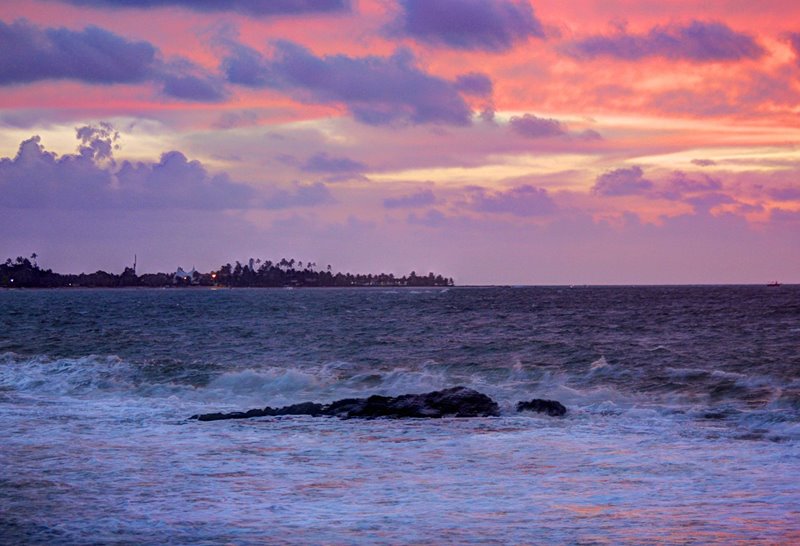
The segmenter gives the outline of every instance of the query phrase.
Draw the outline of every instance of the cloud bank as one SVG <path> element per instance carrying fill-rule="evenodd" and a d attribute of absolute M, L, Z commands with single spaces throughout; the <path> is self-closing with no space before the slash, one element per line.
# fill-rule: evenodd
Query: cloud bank
<path fill-rule="evenodd" d="M 265 57 L 252 48 L 238 44 L 231 44 L 231 54 L 222 62 L 222 68 L 229 82 L 253 88 L 268 87 L 281 90 L 299 92 L 307 102 L 343 105 L 358 121 L 373 125 L 384 125 L 399 122 L 465 125 L 470 124 L 471 110 L 459 92 L 457 84 L 427 73 L 416 66 L 413 54 L 402 48 L 390 56 L 351 57 L 343 54 L 319 57 L 303 46 L 287 41 L 278 41 L 273 44 L 274 49 L 272 57 Z"/>
<path fill-rule="evenodd" d="M 231 12 L 254 17 L 346 12 L 350 10 L 350 2 L 345 0 L 197 0 L 61 0 L 75 5 L 102 8 L 135 8 L 142 9 L 172 7 L 178 7 L 199 12 Z"/>
<path fill-rule="evenodd" d="M 434 193 L 430 189 L 424 190 L 408 195 L 397 197 L 384 199 L 383 206 L 388 209 L 405 208 L 416 208 L 434 204 L 436 200 Z"/>
<path fill-rule="evenodd" d="M 31 209 L 72 209 L 87 210 L 110 209 L 171 209 L 218 210 L 236 208 L 247 208 L 253 205 L 254 192 L 249 186 L 231 181 L 227 174 L 211 175 L 200 162 L 189 160 L 182 152 L 172 151 L 163 154 L 159 161 L 153 163 L 124 161 L 119 165 L 113 160 L 112 151 L 116 138 L 109 126 L 99 128 L 91 127 L 78 128 L 77 135 L 82 143 L 77 153 L 58 156 L 43 147 L 40 137 L 36 136 L 22 142 L 15 158 L 0 158 L 0 207 Z"/>
<path fill-rule="evenodd" d="M 566 131 L 561 123 L 554 119 L 541 118 L 531 114 L 525 114 L 522 116 L 515 116 L 511 117 L 509 124 L 512 131 L 527 138 L 543 138 L 559 136 L 566 134 Z"/>
<path fill-rule="evenodd" d="M 360 162 L 344 157 L 331 156 L 325 152 L 321 152 L 311 156 L 301 165 L 301 170 L 312 173 L 328 173 L 335 174 L 358 173 L 366 170 L 366 165 Z"/>
<path fill-rule="evenodd" d="M 475 72 L 465 74 L 461 75 L 456 78 L 455 87 L 461 92 L 467 94 L 485 98 L 491 96 L 493 91 L 493 84 L 490 78 L 486 74 Z"/>
<path fill-rule="evenodd" d="M 34 82 L 47 79 L 70 79 L 99 84 L 138 83 L 151 79 L 156 68 L 157 49 L 146 41 L 131 41 L 100 28 L 91 26 L 81 31 L 74 31 L 63 28 L 40 28 L 20 19 L 10 25 L 0 21 L 0 84 L 4 85 Z"/>
<path fill-rule="evenodd" d="M 530 3 L 524 1 L 502 0 L 401 0 L 399 17 L 391 26 L 390 31 L 427 44 L 463 50 L 477 50 L 489 52 L 505 52 L 533 37 L 544 38 L 544 33 L 541 23 L 536 17 Z"/>
<path fill-rule="evenodd" d="M 0 85 L 24 84 L 47 80 L 72 80 L 90 84 L 136 84 L 151 82 L 160 84 L 165 95 L 174 98 L 194 101 L 217 102 L 226 96 L 219 81 L 200 67 L 185 59 L 177 58 L 166 61 L 162 60 L 158 49 L 148 42 L 130 40 L 98 27 L 90 26 L 79 32 L 64 28 L 43 28 L 22 20 L 10 24 L 0 21 Z"/>
<path fill-rule="evenodd" d="M 694 62 L 713 62 L 736 61 L 747 59 L 759 59 L 766 51 L 748 34 L 736 32 L 723 23 L 713 22 L 693 21 L 686 25 L 675 24 L 655 27 L 645 34 L 630 34 L 625 30 L 621 30 L 615 34 L 591 36 L 574 42 L 568 46 L 567 52 L 578 58 L 612 57 L 623 60 L 632 61 L 650 57 L 659 57 L 676 60 L 686 60 Z"/>
<path fill-rule="evenodd" d="M 619 168 L 605 173 L 598 176 L 592 189 L 594 193 L 605 196 L 618 196 L 642 194 L 652 189 L 654 185 L 652 181 L 644 178 L 642 169 L 638 166 L 634 166 L 629 168 Z"/>
<path fill-rule="evenodd" d="M 478 190 L 472 197 L 470 205 L 472 209 L 479 212 L 498 213 L 509 213 L 516 216 L 525 217 L 545 215 L 555 212 L 557 208 L 555 203 L 549 195 L 547 190 L 526 184 L 504 191 L 488 192 L 484 190 Z"/>

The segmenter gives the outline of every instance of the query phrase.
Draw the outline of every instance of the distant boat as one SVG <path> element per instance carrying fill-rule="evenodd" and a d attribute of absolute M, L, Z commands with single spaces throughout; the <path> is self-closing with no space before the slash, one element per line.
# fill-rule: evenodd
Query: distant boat
<path fill-rule="evenodd" d="M 767 286 L 772 287 L 777 287 L 781 286 L 781 283 L 777 282 L 779 281 L 774 281 L 769 283 L 768 282 Z"/>

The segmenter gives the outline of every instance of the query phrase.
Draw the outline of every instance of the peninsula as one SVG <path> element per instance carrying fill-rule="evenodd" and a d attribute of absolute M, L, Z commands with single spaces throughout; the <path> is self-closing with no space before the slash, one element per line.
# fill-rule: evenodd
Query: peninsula
<path fill-rule="evenodd" d="M 0 265 L 0 288 L 43 288 L 76 287 L 110 288 L 121 287 L 184 287 L 197 286 L 246 287 L 446 287 L 455 285 L 453 279 L 437 274 L 418 275 L 415 271 L 399 277 L 390 273 L 360 274 L 333 272 L 332 267 L 318 268 L 316 263 L 283 258 L 278 261 L 255 259 L 251 258 L 245 262 L 226 263 L 217 269 L 204 273 L 192 269 L 188 272 L 179 267 L 172 273 L 151 273 L 137 274 L 135 264 L 131 267 L 125 267 L 121 275 L 100 270 L 93 273 L 63 274 L 39 267 L 36 254 L 32 254 L 30 258 L 18 257 L 14 260 L 10 258 Z"/>

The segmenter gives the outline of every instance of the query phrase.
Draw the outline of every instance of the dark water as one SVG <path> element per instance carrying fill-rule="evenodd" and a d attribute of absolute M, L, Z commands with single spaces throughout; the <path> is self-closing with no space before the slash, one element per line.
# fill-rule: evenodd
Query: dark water
<path fill-rule="evenodd" d="M 118 357 L 134 367 L 139 384 L 170 382 L 202 386 L 221 374 L 268 367 L 312 371 L 336 362 L 345 363 L 353 377 L 376 380 L 400 368 L 416 371 L 427 367 L 456 381 L 485 381 L 500 390 L 512 369 L 535 385 L 549 375 L 561 374 L 567 384 L 578 387 L 611 386 L 625 394 L 659 403 L 688 402 L 741 409 L 766 408 L 769 404 L 800 411 L 797 382 L 800 378 L 800 290 L 796 287 L 610 287 L 606 288 L 501 288 L 407 291 L 363 290 L 75 291 L 7 292 L 0 295 L 0 353 L 13 353 L 13 358 L 77 359 L 92 355 Z"/>
<path fill-rule="evenodd" d="M 800 453 L 800 287 L 632 287 L 295 290 L 102 290 L 0 292 L 0 415 L 8 428 L 0 453 L 0 538 L 13 542 L 263 542 L 268 531 L 275 542 L 512 542 L 544 540 L 569 543 L 793 541 L 800 530 Z M 493 396 L 505 411 L 501 418 L 428 422 L 348 422 L 303 418 L 202 425 L 184 419 L 193 413 L 369 395 L 417 392 L 463 384 Z M 536 397 L 557 398 L 571 409 L 566 419 L 556 420 L 512 412 L 516 401 Z M 409 472 L 398 471 L 391 461 L 402 461 Z"/>

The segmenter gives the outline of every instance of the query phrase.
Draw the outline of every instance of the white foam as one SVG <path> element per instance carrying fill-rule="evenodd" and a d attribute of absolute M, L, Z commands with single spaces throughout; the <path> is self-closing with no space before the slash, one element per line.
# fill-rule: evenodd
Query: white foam
<path fill-rule="evenodd" d="M 567 406 L 571 415 L 634 416 L 636 412 L 653 411 L 671 420 L 680 411 L 694 418 L 705 419 L 705 414 L 723 412 L 724 422 L 750 430 L 773 430 L 782 437 L 797 432 L 785 422 L 798 419 L 798 400 L 794 393 L 800 390 L 800 384 L 780 385 L 776 378 L 723 371 L 709 371 L 691 368 L 670 368 L 669 376 L 688 382 L 707 381 L 710 389 L 719 381 L 745 390 L 710 398 L 701 388 L 677 390 L 656 395 L 629 390 L 623 391 L 607 381 L 619 372 L 603 356 L 592 362 L 583 376 L 572 376 L 566 373 L 527 367 L 519 360 L 514 361 L 505 374 L 487 375 L 479 370 L 472 374 L 451 371 L 432 360 L 415 367 L 399 366 L 386 370 L 375 370 L 356 362 L 337 360 L 306 368 L 268 366 L 214 372 L 206 383 L 188 383 L 179 369 L 176 376 L 151 378 L 144 369 L 116 356 L 90 355 L 78 358 L 52 359 L 45 356 L 25 357 L 12 353 L 0 354 L 0 388 L 5 396 L 20 394 L 37 397 L 114 398 L 121 403 L 142 398 L 161 399 L 156 405 L 194 408 L 198 411 L 241 410 L 268 405 L 279 406 L 306 401 L 328 402 L 342 398 L 416 393 L 462 385 L 484 392 L 498 402 L 506 415 L 514 414 L 516 402 L 536 398 L 555 399 Z M 746 395 L 753 388 L 755 398 L 738 398 Z"/>
<path fill-rule="evenodd" d="M 600 358 L 591 363 L 590 367 L 590 371 L 597 371 L 608 367 L 608 363 L 604 356 L 601 356 Z"/>
<path fill-rule="evenodd" d="M 290 395 L 295 392 L 320 388 L 320 381 L 317 376 L 294 369 L 283 370 L 277 369 L 258 370 L 248 369 L 234 372 L 225 373 L 212 380 L 206 388 L 214 390 L 224 391 L 226 394 L 269 397 L 277 394 Z"/>
<path fill-rule="evenodd" d="M 83 395 L 94 392 L 114 392 L 129 391 L 134 388 L 136 371 L 130 364 L 115 356 L 90 355 L 78 358 L 66 358 L 52 360 L 45 356 L 26 357 L 6 353 L 3 357 L 4 363 L 0 368 L 0 388 L 16 391 L 71 395 Z"/>

